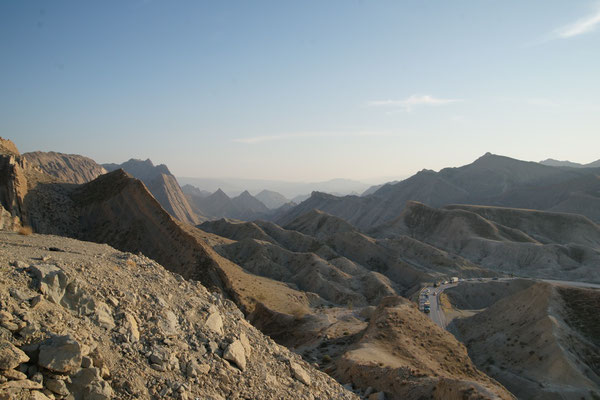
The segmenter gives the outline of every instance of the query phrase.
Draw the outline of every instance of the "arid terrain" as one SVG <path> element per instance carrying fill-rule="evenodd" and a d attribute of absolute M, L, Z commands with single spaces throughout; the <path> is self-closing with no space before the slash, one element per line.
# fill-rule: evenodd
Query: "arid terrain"
<path fill-rule="evenodd" d="M 139 293 L 129 312 L 149 341 L 163 327 L 178 321 L 179 353 L 191 349 L 190 357 L 212 355 L 227 359 L 227 344 L 252 338 L 272 346 L 284 345 L 305 360 L 286 361 L 291 381 L 282 378 L 268 390 L 248 383 L 252 378 L 264 383 L 266 378 L 246 376 L 239 364 L 223 361 L 223 374 L 217 369 L 190 378 L 179 359 L 181 377 L 151 363 L 141 374 L 164 372 L 162 381 L 139 381 L 134 393 L 112 378 L 127 367 L 114 360 L 115 373 L 98 385 L 111 388 L 111 396 L 185 397 L 262 398 L 329 398 L 334 391 L 364 398 L 422 399 L 552 398 L 543 395 L 593 399 L 598 391 L 596 330 L 598 303 L 595 291 L 517 280 L 462 283 L 439 296 L 456 338 L 421 312 L 416 301 L 422 288 L 453 276 L 476 279 L 511 275 L 577 281 L 600 282 L 600 227 L 589 217 L 561 212 L 500 207 L 491 202 L 484 206 L 449 204 L 438 209 L 416 201 L 407 201 L 393 218 L 375 225 L 381 205 L 371 198 L 388 186 L 361 198 L 315 194 L 303 204 L 270 210 L 247 192 L 233 199 L 218 191 L 212 196 L 189 187 L 185 195 L 165 165 L 156 167 L 148 160 L 106 166 L 111 172 L 84 180 L 86 167 L 97 163 L 69 155 L 70 164 L 54 162 L 61 153 L 41 153 L 35 163 L 28 162 L 10 141 L 2 140 L 0 162 L 0 228 L 9 233 L 31 227 L 35 235 L 4 234 L 7 272 L 21 256 L 24 270 L 29 271 L 37 259 L 86 254 L 88 268 L 111 271 L 98 275 L 51 262 L 67 276 L 81 280 L 101 305 L 102 317 L 70 307 L 75 300 L 63 300 L 72 316 L 90 322 L 72 333 L 79 336 L 87 329 L 103 339 L 112 358 L 122 350 L 138 361 L 152 356 L 152 344 L 124 350 L 114 334 L 125 335 L 121 323 L 126 316 L 114 291 Z M 493 175 L 533 171 L 537 183 L 589 175 L 586 168 L 564 172 L 550 172 L 556 167 L 515 163 L 510 159 L 489 155 L 475 163 Z M 220 309 L 224 341 L 212 335 L 204 347 L 209 348 L 211 341 L 220 349 L 193 356 L 199 345 L 187 337 L 199 329 L 205 336 L 211 310 L 209 302 Z M 458 172 L 439 172 L 445 179 L 463 183 L 470 194 L 500 196 L 497 186 L 483 188 L 474 184 L 479 173 L 472 164 Z M 523 356 L 506 337 L 534 335 L 544 336 L 551 344 L 536 342 L 531 351 L 557 355 L 550 361 Z M 213 219 L 197 225 L 198 210 L 189 199 L 195 195 L 211 206 Z M 144 313 L 158 295 L 177 318 Z M 354 198 L 359 199 L 367 213 L 347 218 L 341 210 Z M 241 370 L 238 374 L 209 391 L 203 384 L 216 373 L 224 376 Z M 338 205 L 326 212 L 310 206 L 317 195 Z M 109 314 L 115 327 L 103 330 L 93 324 Z M 40 255 L 26 257 L 19 252 L 21 241 L 28 250 L 39 248 Z M 182 302 L 191 287 L 202 305 Z M 149 282 L 139 265 L 151 265 L 150 272 L 162 276 Z M 262 219 L 246 220 L 275 213 L 283 217 L 279 224 Z M 239 219 L 214 219 L 227 210 L 237 210 Z M 6 339 L 18 347 L 26 345 L 14 331 Z M 77 399 L 83 394 L 69 382 L 78 371 L 64 379 Z M 528 178 L 513 177 L 510 184 L 519 190 Z M 568 370 L 573 382 L 548 372 Z M 7 304 L 9 322 L 22 317 Z M 96 268 L 88 258 L 102 247 Z M 35 290 L 35 282 L 19 278 L 22 286 Z M 297 382 L 307 392 L 285 392 Z M 328 374 L 339 382 L 322 380 L 319 370 Z M 42 393 L 38 385 L 24 390 Z M 267 350 L 255 363 L 266 362 Z M 283 368 L 270 375 L 284 377 Z M 47 331 L 47 337 L 64 333 Z M 198 306 L 206 313 L 193 314 Z M 554 322 L 561 328 L 548 331 Z M 107 293 L 117 300 L 114 306 Z M 488 171 L 497 167 L 505 172 Z"/>

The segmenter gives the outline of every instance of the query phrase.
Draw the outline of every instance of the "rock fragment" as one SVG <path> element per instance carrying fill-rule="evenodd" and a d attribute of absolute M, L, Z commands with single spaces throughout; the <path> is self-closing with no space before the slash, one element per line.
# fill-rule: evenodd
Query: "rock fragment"
<path fill-rule="evenodd" d="M 221 315 L 216 311 L 210 314 L 207 319 L 204 326 L 213 332 L 219 335 L 223 335 L 223 323 Z"/>
<path fill-rule="evenodd" d="M 238 366 L 240 370 L 244 371 L 246 367 L 246 357 L 244 348 L 242 344 L 239 340 L 236 340 L 230 344 L 225 351 L 223 355 L 223 358 L 234 363 Z"/>
<path fill-rule="evenodd" d="M 311 379 L 307 372 L 298 364 L 294 362 L 290 362 L 290 366 L 293 376 L 298 380 L 308 386 L 312 385 L 311 384 Z"/>
<path fill-rule="evenodd" d="M 13 369 L 20 365 L 22 363 L 29 361 L 29 358 L 23 351 L 16 347 L 11 343 L 5 340 L 0 340 L 0 369 L 4 370 Z"/>
<path fill-rule="evenodd" d="M 74 372 L 80 367 L 82 359 L 81 345 L 69 335 L 64 336 L 54 336 L 44 342 L 40 346 L 38 365 L 58 373 L 69 373 Z"/>

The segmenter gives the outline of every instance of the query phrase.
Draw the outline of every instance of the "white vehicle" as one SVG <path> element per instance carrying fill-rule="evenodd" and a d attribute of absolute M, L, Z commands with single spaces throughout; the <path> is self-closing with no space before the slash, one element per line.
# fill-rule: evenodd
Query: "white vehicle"
<path fill-rule="evenodd" d="M 459 278 L 457 277 L 451 277 L 450 281 L 451 283 L 455 283 L 459 282 Z"/>

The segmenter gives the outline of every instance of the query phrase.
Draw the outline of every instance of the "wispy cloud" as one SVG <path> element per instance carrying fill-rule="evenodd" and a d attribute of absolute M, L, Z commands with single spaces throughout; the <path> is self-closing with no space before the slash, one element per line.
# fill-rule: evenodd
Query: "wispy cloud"
<path fill-rule="evenodd" d="M 559 28 L 554 31 L 556 37 L 565 39 L 573 37 L 594 31 L 600 23 L 600 4 L 597 4 L 593 13 L 576 21 L 575 22 Z"/>
<path fill-rule="evenodd" d="M 527 104 L 540 107 L 551 108 L 556 108 L 560 106 L 556 101 L 551 99 L 545 98 L 529 98 L 525 100 Z"/>
<path fill-rule="evenodd" d="M 342 131 L 315 131 L 313 132 L 304 132 L 288 133 L 276 135 L 270 135 L 247 137 L 231 139 L 232 141 L 238 143 L 253 144 L 265 142 L 285 140 L 299 138 L 340 137 L 351 137 L 374 136 L 387 136 L 391 135 L 391 132 L 383 131 L 350 131 L 346 132 Z"/>
<path fill-rule="evenodd" d="M 462 101 L 461 99 L 450 99 L 438 98 L 428 95 L 414 95 L 402 100 L 380 100 L 367 102 L 367 105 L 373 107 L 378 107 L 399 108 L 410 112 L 414 107 L 421 106 L 436 106 L 445 105 Z"/>

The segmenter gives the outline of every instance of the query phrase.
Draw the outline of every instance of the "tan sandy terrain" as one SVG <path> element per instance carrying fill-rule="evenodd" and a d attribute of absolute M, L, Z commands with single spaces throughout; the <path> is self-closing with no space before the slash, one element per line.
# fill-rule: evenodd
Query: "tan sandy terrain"
<path fill-rule="evenodd" d="M 418 398 L 451 399 L 480 399 L 495 398 L 510 399 L 514 397 L 495 381 L 476 369 L 469 358 L 466 349 L 452 335 L 436 325 L 418 310 L 413 303 L 398 297 L 391 297 L 384 300 L 373 312 L 367 328 L 358 341 L 338 358 L 333 373 L 341 382 L 349 382 L 357 386 L 371 385 L 376 390 L 385 392 L 391 399 Z"/>
<path fill-rule="evenodd" d="M 503 384 L 519 398 L 528 399 L 597 399 L 600 395 L 600 358 L 598 312 L 600 308 L 600 292 L 596 290 L 564 287 L 543 283 L 535 283 L 510 294 L 499 299 L 482 312 L 468 318 L 454 320 L 450 328 L 467 347 L 475 364 Z M 466 289 L 455 298 L 464 305 L 485 305 L 492 296 L 488 294 L 482 301 L 469 299 L 482 291 L 481 287 L 466 298 Z"/>

